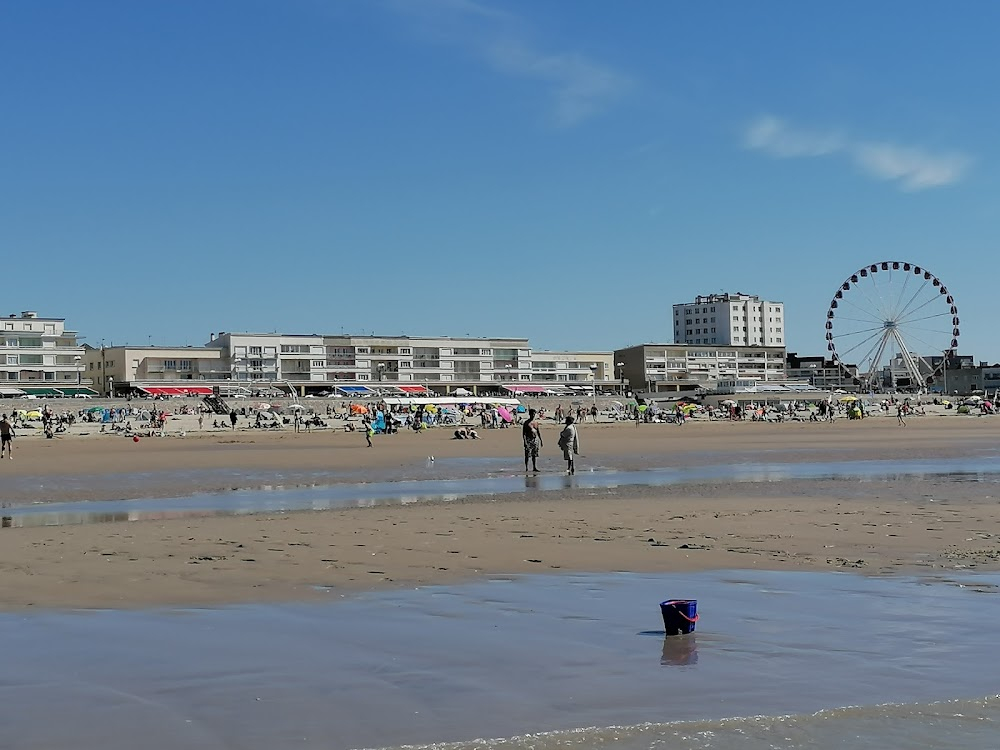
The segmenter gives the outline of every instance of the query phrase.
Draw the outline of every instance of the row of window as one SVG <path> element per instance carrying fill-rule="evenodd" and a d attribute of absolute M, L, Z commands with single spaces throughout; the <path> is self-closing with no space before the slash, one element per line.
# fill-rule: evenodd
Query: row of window
<path fill-rule="evenodd" d="M 687 308 L 684 310 L 685 315 L 698 314 L 700 308 Z M 712 306 L 708 307 L 701 308 L 701 313 L 716 312 L 716 306 Z M 675 316 L 679 316 L 679 310 L 675 310 Z"/>
<path fill-rule="evenodd" d="M 4 330 L 11 331 L 17 330 L 30 331 L 43 331 L 47 334 L 55 334 L 55 324 L 41 324 L 36 328 L 36 324 L 28 323 L 21 323 L 19 326 L 13 322 L 4 322 Z"/>

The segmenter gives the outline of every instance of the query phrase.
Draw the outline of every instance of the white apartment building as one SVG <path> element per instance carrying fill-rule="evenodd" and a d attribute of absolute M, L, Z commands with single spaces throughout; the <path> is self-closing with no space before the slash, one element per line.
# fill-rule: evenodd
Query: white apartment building
<path fill-rule="evenodd" d="M 0 341 L 0 396 L 36 395 L 54 397 L 94 393 L 83 380 L 84 347 L 77 342 L 77 332 L 66 329 L 64 318 L 42 318 L 32 311 L 25 312 L 0 319 L 3 335 Z"/>
<path fill-rule="evenodd" d="M 762 300 L 756 295 L 746 295 L 738 292 L 698 296 L 691 302 L 673 305 L 673 337 L 675 343 L 693 345 L 750 346 L 785 347 L 784 303 Z"/>
<path fill-rule="evenodd" d="M 258 383 L 279 382 L 293 387 L 300 392 L 328 390 L 350 383 L 415 384 L 410 388 L 417 390 L 416 384 L 468 385 L 532 379 L 531 350 L 526 339 L 466 339 L 439 337 L 261 334 L 221 332 L 212 336 L 206 346 L 220 349 L 230 371 L 230 379 L 237 382 Z"/>
<path fill-rule="evenodd" d="M 531 380 L 542 383 L 559 382 L 584 383 L 592 381 L 610 381 L 619 376 L 614 366 L 615 361 L 611 351 L 601 352 L 597 351 L 585 352 L 533 350 L 531 364 L 532 369 Z"/>
<path fill-rule="evenodd" d="M 785 350 L 781 347 L 720 347 L 677 344 L 645 344 L 614 351 L 615 362 L 624 364 L 621 369 L 633 390 L 677 392 L 714 389 L 720 380 L 752 380 L 764 382 L 781 381 L 785 380 Z"/>
<path fill-rule="evenodd" d="M 112 346 L 97 348 L 86 347 L 83 364 L 85 376 L 102 396 L 111 396 L 137 391 L 155 395 L 208 395 L 212 393 L 211 382 L 230 378 L 229 366 L 222 362 L 220 349 L 203 347 L 135 346 Z"/>

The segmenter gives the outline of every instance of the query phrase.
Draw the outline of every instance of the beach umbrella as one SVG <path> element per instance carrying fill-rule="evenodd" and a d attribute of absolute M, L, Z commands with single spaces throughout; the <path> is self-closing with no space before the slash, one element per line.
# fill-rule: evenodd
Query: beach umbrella
<path fill-rule="evenodd" d="M 512 414 L 505 408 L 499 405 L 497 408 L 498 413 L 503 420 L 507 422 L 512 422 L 513 418 Z"/>
<path fill-rule="evenodd" d="M 368 414 L 368 408 L 362 405 L 356 404 L 351 404 L 351 414 Z"/>
<path fill-rule="evenodd" d="M 727 399 L 720 402 L 721 407 L 722 406 L 736 406 L 737 402 L 731 399 Z"/>
<path fill-rule="evenodd" d="M 517 413 L 525 413 L 526 409 L 523 405 L 519 405 L 516 409 Z"/>
<path fill-rule="evenodd" d="M 40 411 L 34 410 L 25 413 L 24 416 L 29 419 L 40 419 L 42 415 Z"/>
<path fill-rule="evenodd" d="M 304 409 L 306 408 L 302 405 L 297 403 L 292 403 L 294 404 L 289 404 L 286 408 L 294 410 L 299 410 Z"/>
<path fill-rule="evenodd" d="M 623 402 L 617 401 L 611 401 L 610 404 L 620 409 L 624 409 L 624 404 L 621 403 Z"/>
<path fill-rule="evenodd" d="M 949 405 L 952 403 L 948 400 L 942 400 L 940 403 L 944 405 Z"/>
<path fill-rule="evenodd" d="M 857 400 L 857 396 L 845 396 L 841 398 L 838 400 L 842 403 L 847 403 L 852 402 Z"/>
<path fill-rule="evenodd" d="M 638 411 L 643 412 L 647 410 L 648 406 L 644 404 L 638 406 Z"/>
<path fill-rule="evenodd" d="M 264 411 L 270 410 L 272 407 L 272 405 L 268 403 L 264 403 L 262 402 L 257 405 L 257 409 Z"/>
<path fill-rule="evenodd" d="M 105 408 L 106 407 L 95 406 L 90 408 L 86 411 L 91 412 L 103 412 Z"/>

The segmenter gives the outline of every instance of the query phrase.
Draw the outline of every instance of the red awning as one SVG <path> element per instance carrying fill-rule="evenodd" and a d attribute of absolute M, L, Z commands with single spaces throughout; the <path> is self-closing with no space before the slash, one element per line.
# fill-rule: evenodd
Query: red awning
<path fill-rule="evenodd" d="M 182 387 L 174 386 L 167 387 L 147 386 L 141 386 L 140 389 L 151 395 L 184 396 L 193 396 L 210 395 L 213 391 L 212 387 L 204 386 L 186 386 Z"/>
<path fill-rule="evenodd" d="M 401 391 L 408 393 L 427 393 L 427 388 L 421 385 L 398 385 L 397 388 Z"/>

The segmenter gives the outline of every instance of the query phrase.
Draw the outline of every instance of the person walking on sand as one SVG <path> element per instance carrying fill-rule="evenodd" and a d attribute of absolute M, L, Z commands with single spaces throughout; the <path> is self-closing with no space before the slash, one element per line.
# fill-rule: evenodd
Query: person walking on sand
<path fill-rule="evenodd" d="M 897 418 L 898 426 L 907 426 L 904 418 L 904 408 L 903 404 L 897 404 Z"/>
<path fill-rule="evenodd" d="M 238 417 L 236 410 L 232 409 L 230 413 L 230 418 L 232 429 L 235 431 Z"/>
<path fill-rule="evenodd" d="M 374 427 L 370 420 L 366 418 L 364 423 L 365 429 L 365 434 L 367 443 L 367 447 L 373 447 L 372 437 L 375 433 Z"/>
<path fill-rule="evenodd" d="M 524 452 L 524 459 L 525 471 L 527 474 L 530 460 L 532 472 L 538 472 L 537 461 L 539 454 L 543 444 L 538 423 L 536 420 L 536 409 L 529 409 L 529 419 L 522 424 L 522 433 Z"/>
<path fill-rule="evenodd" d="M 2 459 L 5 450 L 8 458 L 12 461 L 12 442 L 15 435 L 13 428 L 7 419 L 7 415 L 5 413 L 0 419 L 0 459 Z"/>
<path fill-rule="evenodd" d="M 567 474 L 575 474 L 575 464 L 574 460 L 575 456 L 579 454 L 579 440 L 577 428 L 575 424 L 575 419 L 572 415 L 565 418 L 565 425 L 560 434 L 558 445 L 562 449 L 564 458 L 567 462 Z"/>

